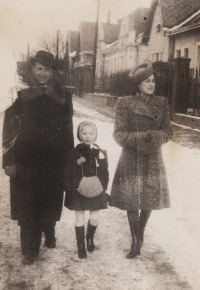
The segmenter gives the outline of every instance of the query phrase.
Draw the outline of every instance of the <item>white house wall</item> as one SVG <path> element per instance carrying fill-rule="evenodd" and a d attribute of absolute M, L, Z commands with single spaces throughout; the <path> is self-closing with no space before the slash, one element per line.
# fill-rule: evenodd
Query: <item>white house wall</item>
<path fill-rule="evenodd" d="M 154 61 L 160 60 L 165 61 L 169 60 L 168 59 L 169 51 L 169 39 L 166 35 L 165 37 L 163 32 L 162 25 L 162 18 L 160 5 L 157 5 L 154 15 L 154 19 L 153 20 L 152 25 L 149 42 L 148 44 L 149 48 L 149 60 Z M 160 25 L 161 25 L 161 30 L 160 32 L 156 32 L 157 26 Z"/>
<path fill-rule="evenodd" d="M 177 50 L 180 50 L 181 52 L 181 57 L 184 57 L 185 49 L 188 48 L 188 57 L 191 59 L 190 64 L 190 68 L 193 68 L 198 67 L 197 52 L 197 47 L 200 46 L 200 31 L 199 29 L 195 29 L 195 30 L 190 31 L 175 35 L 174 38 L 174 57 L 176 57 Z"/>
<path fill-rule="evenodd" d="M 136 45 L 131 45 L 127 46 L 121 50 L 117 50 L 113 52 L 105 53 L 105 74 L 109 77 L 111 73 L 115 73 L 119 71 L 122 71 L 131 69 L 136 66 L 148 59 L 148 48 L 146 45 L 142 45 L 134 44 Z"/>

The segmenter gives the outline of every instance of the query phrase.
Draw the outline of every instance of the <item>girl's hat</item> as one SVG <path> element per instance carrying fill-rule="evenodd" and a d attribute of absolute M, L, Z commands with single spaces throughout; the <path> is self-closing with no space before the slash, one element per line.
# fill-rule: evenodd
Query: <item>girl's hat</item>
<path fill-rule="evenodd" d="M 95 140 L 93 141 L 96 141 L 97 137 L 97 129 L 96 125 L 92 122 L 88 121 L 84 121 L 82 122 L 78 125 L 77 132 L 77 137 L 79 141 L 82 141 L 80 135 L 81 132 L 83 127 L 87 125 L 88 126 L 92 126 L 94 128 L 95 132 Z"/>
<path fill-rule="evenodd" d="M 129 76 L 131 80 L 135 82 L 140 83 L 145 80 L 153 74 L 153 67 L 151 63 L 149 62 L 145 62 L 130 71 Z"/>

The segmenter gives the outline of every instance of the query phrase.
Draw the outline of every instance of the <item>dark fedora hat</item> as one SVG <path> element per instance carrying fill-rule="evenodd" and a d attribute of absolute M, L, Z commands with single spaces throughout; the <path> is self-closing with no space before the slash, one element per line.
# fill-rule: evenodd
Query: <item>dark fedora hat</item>
<path fill-rule="evenodd" d="M 153 67 L 151 63 L 152 62 L 144 62 L 135 68 L 131 70 L 129 75 L 130 79 L 134 82 L 139 83 L 145 80 L 150 77 L 153 73 Z"/>
<path fill-rule="evenodd" d="M 35 63 L 36 62 L 38 62 L 45 66 L 53 68 L 55 71 L 56 67 L 55 64 L 54 55 L 52 53 L 45 51 L 41 50 L 36 53 L 35 57 L 31 58 L 30 57 L 30 62 L 33 66 Z"/>

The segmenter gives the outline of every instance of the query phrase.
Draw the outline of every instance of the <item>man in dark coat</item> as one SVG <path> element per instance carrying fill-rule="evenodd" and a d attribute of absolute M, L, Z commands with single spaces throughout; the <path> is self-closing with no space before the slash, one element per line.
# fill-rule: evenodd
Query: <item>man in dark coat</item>
<path fill-rule="evenodd" d="M 54 79 L 53 75 L 55 67 L 54 62 L 54 57 L 51 53 L 43 51 L 38 51 L 35 57 L 31 59 L 32 69 L 32 76 L 29 83 L 30 87 L 21 91 L 18 98 L 12 106 L 7 110 L 5 114 L 3 136 L 4 146 L 11 147 L 3 157 L 3 167 L 6 173 L 10 178 L 11 210 L 11 218 L 18 221 L 20 228 L 20 233 L 22 257 L 22 263 L 27 264 L 32 263 L 39 252 L 42 232 L 45 234 L 45 245 L 50 248 L 56 247 L 55 232 L 55 225 L 60 219 L 63 201 L 63 191 L 64 187 L 63 176 L 63 170 L 68 149 L 73 148 L 74 144 L 72 119 L 73 111 L 72 101 L 70 93 L 63 90 Z M 13 147 L 10 142 L 11 135 L 17 137 Z M 18 130 L 18 136 L 14 133 Z"/>

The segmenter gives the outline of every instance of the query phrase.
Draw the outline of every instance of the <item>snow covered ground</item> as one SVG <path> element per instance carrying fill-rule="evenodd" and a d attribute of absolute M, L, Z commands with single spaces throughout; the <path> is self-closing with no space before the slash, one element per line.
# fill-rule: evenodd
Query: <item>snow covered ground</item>
<path fill-rule="evenodd" d="M 163 156 L 166 167 L 169 185 L 171 201 L 171 208 L 169 209 L 153 212 L 148 224 L 146 235 L 151 237 L 151 240 L 155 243 L 167 253 L 169 260 L 174 266 L 177 272 L 189 282 L 193 289 L 200 289 L 200 253 L 199 249 L 200 243 L 200 150 L 196 149 L 188 149 L 174 142 L 170 142 L 163 146 Z M 83 107 L 75 103 L 75 110 L 96 119 L 95 122 L 97 125 L 99 133 L 97 143 L 108 151 L 110 178 L 112 180 L 119 156 L 121 149 L 115 142 L 112 137 L 113 127 L 113 123 L 112 119 L 103 116 L 103 123 L 101 114 L 97 114 L 93 111 Z M 110 181 L 109 187 L 112 185 Z"/>
<path fill-rule="evenodd" d="M 145 240 L 141 255 L 132 260 L 127 260 L 125 256 L 131 242 L 130 232 L 126 216 L 126 212 L 110 207 L 106 210 L 101 211 L 100 223 L 95 236 L 96 249 L 93 254 L 88 253 L 88 257 L 85 261 L 78 259 L 74 228 L 75 217 L 74 213 L 64 208 L 61 220 L 56 226 L 57 248 L 53 250 L 41 246 L 39 259 L 32 265 L 24 267 L 21 263 L 21 257 L 19 243 L 19 229 L 14 221 L 10 221 L 9 196 L 8 190 L 9 180 L 0 172 L 1 183 L 2 187 L 0 195 L 0 289 L 5 290 L 9 289 L 60 290 L 92 290 L 96 289 L 119 290 L 127 290 L 138 289 L 144 290 L 191 289 L 200 290 L 200 253 L 199 249 L 200 239 L 200 213 L 199 209 L 200 193 L 200 151 L 196 149 L 189 149 L 170 141 L 163 149 L 164 159 L 166 166 L 171 198 L 171 208 L 153 212 L 148 224 L 145 234 Z M 89 119 L 97 124 L 98 136 L 96 143 L 108 151 L 109 170 L 110 174 L 109 192 L 121 149 L 112 138 L 114 120 L 74 102 L 75 113 L 74 118 L 74 136 L 76 136 L 76 128 L 81 121 Z"/>

